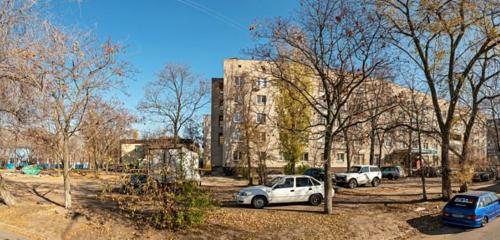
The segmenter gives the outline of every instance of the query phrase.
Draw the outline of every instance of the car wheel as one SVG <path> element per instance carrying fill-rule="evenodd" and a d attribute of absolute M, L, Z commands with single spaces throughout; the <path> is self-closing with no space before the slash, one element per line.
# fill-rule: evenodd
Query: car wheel
<path fill-rule="evenodd" d="M 483 227 L 488 223 L 488 219 L 485 215 L 485 218 L 484 216 L 481 222 L 481 227 Z"/>
<path fill-rule="evenodd" d="M 372 181 L 372 185 L 373 187 L 377 187 L 380 183 L 380 179 L 378 178 L 374 178 Z"/>
<path fill-rule="evenodd" d="M 387 177 L 390 181 L 391 179 L 392 181 L 393 177 L 392 175 L 388 175 Z"/>
<path fill-rule="evenodd" d="M 317 194 L 312 194 L 314 195 L 311 195 L 309 199 L 309 203 L 314 206 L 316 206 L 320 205 L 322 200 L 321 195 Z"/>
<path fill-rule="evenodd" d="M 251 202 L 253 207 L 257 209 L 261 209 L 265 206 L 267 202 L 265 198 L 266 197 L 261 196 L 257 196 L 253 198 Z"/>
<path fill-rule="evenodd" d="M 399 178 L 400 177 L 396 175 L 394 178 L 394 180 L 398 180 Z"/>
<path fill-rule="evenodd" d="M 350 179 L 352 180 L 349 180 L 348 184 L 349 188 L 353 189 L 357 187 L 357 181 L 354 179 Z"/>

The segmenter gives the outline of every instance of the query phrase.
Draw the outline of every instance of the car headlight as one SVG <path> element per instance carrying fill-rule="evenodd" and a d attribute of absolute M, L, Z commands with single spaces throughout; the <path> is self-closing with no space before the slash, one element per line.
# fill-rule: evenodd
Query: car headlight
<path fill-rule="evenodd" d="M 251 192 L 240 192 L 239 195 L 242 196 L 250 196 L 251 194 Z"/>

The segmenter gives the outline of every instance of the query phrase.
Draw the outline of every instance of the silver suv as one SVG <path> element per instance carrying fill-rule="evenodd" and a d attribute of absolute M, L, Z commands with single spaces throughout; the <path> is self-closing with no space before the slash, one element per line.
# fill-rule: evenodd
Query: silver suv
<path fill-rule="evenodd" d="M 360 185 L 370 184 L 374 187 L 377 187 L 380 183 L 382 177 L 382 173 L 378 167 L 374 165 L 355 165 L 350 168 L 346 173 L 341 173 L 335 174 L 335 180 L 337 185 L 346 185 L 350 188 L 355 188 Z"/>

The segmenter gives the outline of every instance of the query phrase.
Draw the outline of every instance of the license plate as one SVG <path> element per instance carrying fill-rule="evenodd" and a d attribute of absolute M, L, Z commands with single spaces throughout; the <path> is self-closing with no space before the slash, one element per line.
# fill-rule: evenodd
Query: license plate
<path fill-rule="evenodd" d="M 461 214 L 452 214 L 452 217 L 458 218 L 462 218 L 465 216 Z"/>

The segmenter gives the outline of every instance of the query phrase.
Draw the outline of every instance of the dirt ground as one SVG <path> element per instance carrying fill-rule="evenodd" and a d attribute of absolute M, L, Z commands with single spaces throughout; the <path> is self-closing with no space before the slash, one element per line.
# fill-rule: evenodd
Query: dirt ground
<path fill-rule="evenodd" d="M 61 176 L 43 174 L 39 176 L 28 176 L 13 172 L 1 172 L 10 189 L 20 202 L 17 206 L 9 208 L 0 204 L 0 229 L 28 239 L 207 239 L 323 239 L 331 238 L 340 239 L 404 239 L 419 238 L 442 228 L 438 215 L 444 203 L 438 200 L 440 196 L 440 179 L 436 178 L 428 179 L 428 192 L 430 200 L 426 202 L 420 202 L 421 194 L 420 180 L 411 178 L 394 181 L 384 181 L 378 188 L 360 187 L 356 189 L 339 189 L 334 198 L 334 214 L 328 216 L 321 213 L 323 206 L 297 205 L 273 205 L 261 210 L 238 206 L 233 202 L 233 195 L 242 187 L 246 186 L 247 182 L 230 178 L 214 177 L 204 177 L 202 186 L 210 190 L 222 206 L 213 209 L 207 214 L 205 223 L 191 228 L 173 232 L 161 230 L 133 221 L 131 217 L 120 211 L 116 203 L 108 196 L 117 194 L 103 191 L 116 183 L 120 176 L 115 174 L 101 175 L 98 180 L 91 174 L 84 176 L 74 173 L 72 179 L 74 206 L 73 211 L 68 211 L 63 208 L 63 182 Z M 472 189 L 484 189 L 500 192 L 498 183 L 473 184 Z M 458 186 L 454 186 L 454 190 L 458 190 Z"/>

